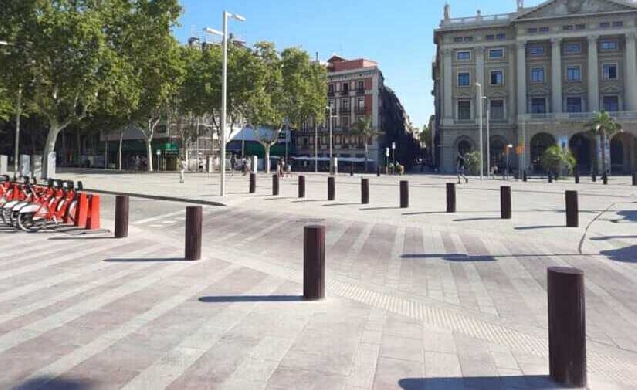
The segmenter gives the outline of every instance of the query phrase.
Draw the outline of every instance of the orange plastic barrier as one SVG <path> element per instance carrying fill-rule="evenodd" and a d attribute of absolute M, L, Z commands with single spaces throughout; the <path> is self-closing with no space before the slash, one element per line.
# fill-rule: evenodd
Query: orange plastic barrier
<path fill-rule="evenodd" d="M 86 229 L 93 230 L 100 229 L 100 196 L 92 194 L 89 198 L 89 208 L 88 217 L 86 225 Z"/>
<path fill-rule="evenodd" d="M 85 228 L 87 223 L 88 213 L 88 198 L 86 193 L 80 193 L 79 196 L 78 203 L 76 211 L 75 224 L 76 227 Z"/>

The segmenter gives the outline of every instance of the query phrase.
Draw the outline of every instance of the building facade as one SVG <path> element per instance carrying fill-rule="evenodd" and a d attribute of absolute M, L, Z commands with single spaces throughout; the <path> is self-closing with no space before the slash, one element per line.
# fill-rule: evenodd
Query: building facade
<path fill-rule="evenodd" d="M 632 1 L 608 0 L 551 0 L 534 7 L 524 7 L 524 0 L 518 0 L 516 12 L 484 16 L 479 11 L 472 17 L 452 18 L 449 5 L 445 6 L 444 17 L 434 35 L 437 53 L 433 63 L 433 70 L 436 134 L 439 138 L 440 167 L 443 172 L 454 172 L 458 153 L 480 149 L 480 120 L 483 125 L 483 156 L 489 143 L 491 166 L 506 166 L 508 145 L 513 146 L 508 157 L 511 166 L 541 171 L 540 157 L 550 145 L 557 144 L 574 152 L 581 172 L 593 169 L 601 170 L 601 142 L 590 135 L 586 126 L 595 112 L 608 111 L 625 129 L 606 143 L 608 165 L 615 173 L 627 173 L 637 169 L 637 6 Z M 486 133 L 488 121 L 489 140 Z"/>

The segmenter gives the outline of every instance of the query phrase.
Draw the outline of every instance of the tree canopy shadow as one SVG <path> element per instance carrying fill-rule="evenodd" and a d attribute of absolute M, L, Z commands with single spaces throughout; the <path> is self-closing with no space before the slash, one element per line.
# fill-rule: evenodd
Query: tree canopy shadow
<path fill-rule="evenodd" d="M 106 262 L 111 262 L 132 263 L 155 262 L 189 262 L 184 258 L 172 257 L 174 258 L 110 258 L 103 260 Z"/>
<path fill-rule="evenodd" d="M 634 246 L 629 246 L 617 249 L 600 251 L 600 255 L 605 256 L 611 260 L 621 262 L 633 263 L 637 263 L 637 245 L 632 245 Z"/>
<path fill-rule="evenodd" d="M 50 390 L 89 390 L 95 388 L 95 384 L 91 381 L 87 379 L 57 377 L 55 378 L 47 376 L 40 376 L 26 381 L 20 384 L 11 387 L 11 390 L 41 390 L 45 389 Z"/>
<path fill-rule="evenodd" d="M 469 389 L 482 390 L 505 389 L 516 389 L 553 390 L 562 389 L 563 387 L 552 381 L 548 376 L 536 375 L 530 375 L 528 376 L 496 376 L 474 377 L 449 377 L 427 378 L 407 378 L 398 380 L 398 384 L 402 390 L 427 390 L 431 389 L 442 390 L 458 390 Z"/>
<path fill-rule="evenodd" d="M 200 302 L 211 303 L 222 303 L 245 302 L 296 302 L 303 301 L 303 296 L 299 295 L 261 295 L 263 296 L 255 295 L 237 295 L 235 296 L 210 296 L 200 297 L 199 300 Z"/>

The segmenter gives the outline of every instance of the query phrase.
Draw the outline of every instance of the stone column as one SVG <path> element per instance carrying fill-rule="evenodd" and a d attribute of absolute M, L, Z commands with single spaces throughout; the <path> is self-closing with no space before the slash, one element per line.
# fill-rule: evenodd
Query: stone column
<path fill-rule="evenodd" d="M 486 96 L 485 72 L 484 57 L 485 49 L 482 47 L 477 47 L 475 51 L 476 59 L 475 78 L 476 82 L 482 86 L 482 95 Z M 474 99 L 476 99 L 475 102 L 473 112 L 476 125 L 479 125 L 480 117 L 480 102 L 476 92 Z M 486 100 L 482 105 L 483 111 L 482 115 L 483 117 L 483 121 L 486 116 L 486 107 L 485 109 Z"/>
<path fill-rule="evenodd" d="M 562 113 L 562 73 L 561 50 L 561 38 L 551 38 L 552 48 L 552 113 Z"/>
<path fill-rule="evenodd" d="M 508 52 L 509 53 L 508 70 L 507 74 L 505 78 L 505 83 L 507 83 L 508 98 L 506 107 L 507 117 L 510 118 L 510 122 L 514 123 L 517 110 L 516 105 L 516 85 L 514 76 L 516 73 L 516 64 L 514 59 L 512 53 L 514 53 L 516 48 L 515 46 L 510 46 Z"/>
<path fill-rule="evenodd" d="M 588 112 L 599 111 L 599 65 L 597 45 L 597 36 L 592 35 L 588 37 L 588 101 L 587 110 Z"/>
<path fill-rule="evenodd" d="M 636 39 L 637 33 L 633 32 L 626 33 L 626 58 L 625 63 L 626 75 L 624 83 L 624 86 L 626 90 L 626 102 L 625 109 L 628 111 L 637 111 L 637 87 L 635 83 L 637 79 L 637 58 Z"/>
<path fill-rule="evenodd" d="M 452 50 L 446 47 L 443 51 L 443 73 L 442 78 L 443 84 L 443 110 L 444 114 L 443 119 L 443 124 L 448 125 L 453 125 L 453 97 L 452 99 L 453 84 L 456 77 L 453 73 L 452 60 Z"/>
<path fill-rule="evenodd" d="M 518 116 L 527 114 L 527 90 L 526 83 L 527 79 L 526 70 L 526 41 L 520 41 L 517 45 L 517 58 L 516 56 L 517 64 L 517 110 Z"/>

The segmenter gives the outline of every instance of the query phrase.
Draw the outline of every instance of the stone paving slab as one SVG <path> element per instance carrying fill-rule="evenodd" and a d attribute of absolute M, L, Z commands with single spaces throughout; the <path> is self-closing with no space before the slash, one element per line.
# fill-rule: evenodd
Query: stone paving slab
<path fill-rule="evenodd" d="M 356 204 L 359 177 L 339 176 L 338 201 L 329 203 L 320 198 L 323 176 L 308 176 L 308 200 L 298 203 L 292 179 L 286 179 L 279 199 L 262 193 L 230 195 L 227 207 L 204 207 L 204 260 L 197 262 L 178 261 L 183 256 L 184 204 L 132 201 L 130 238 L 119 241 L 69 233 L 19 234 L 0 228 L 0 388 L 41 389 L 59 388 L 92 389 L 389 389 L 558 388 L 547 380 L 546 268 L 555 264 L 582 267 L 586 275 L 589 388 L 632 388 L 637 381 L 637 302 L 633 298 L 637 278 L 634 188 L 624 181 L 605 187 L 588 184 L 580 186 L 583 228 L 563 229 L 559 203 L 568 184 L 510 183 L 514 188 L 514 220 L 498 221 L 498 182 L 473 183 L 458 190 L 466 208 L 455 216 L 435 211 L 444 206 L 444 184 L 449 177 L 408 177 L 412 185 L 412 210 L 397 210 L 397 178 L 381 178 L 371 187 L 381 196 L 365 207 Z M 318 303 L 301 301 L 303 225 L 317 222 L 327 225 L 327 299 Z M 126 178 L 141 188 L 152 188 L 163 176 L 135 175 Z M 103 224 L 112 230 L 113 198 L 103 196 Z M 248 181 L 236 175 L 229 188 L 238 192 Z M 200 191 L 194 185 L 184 191 Z"/>

